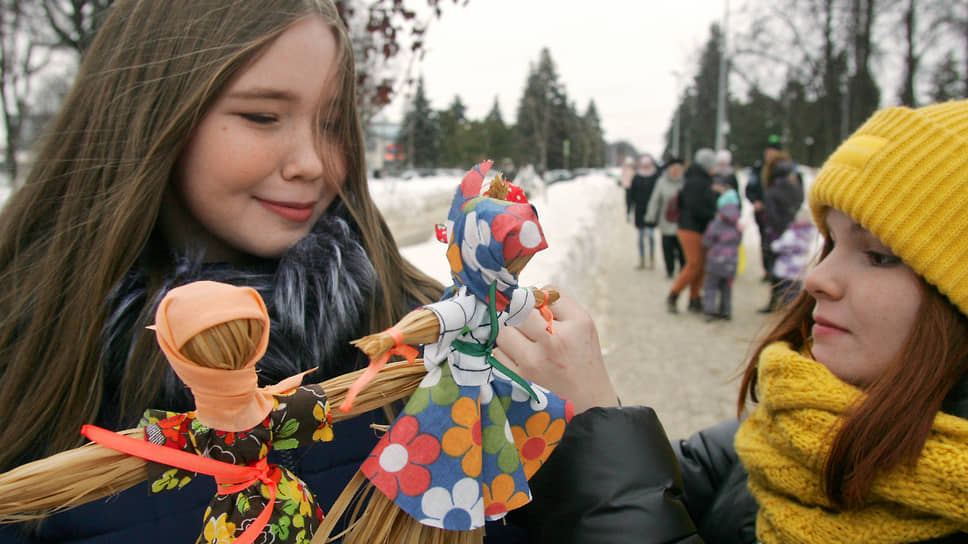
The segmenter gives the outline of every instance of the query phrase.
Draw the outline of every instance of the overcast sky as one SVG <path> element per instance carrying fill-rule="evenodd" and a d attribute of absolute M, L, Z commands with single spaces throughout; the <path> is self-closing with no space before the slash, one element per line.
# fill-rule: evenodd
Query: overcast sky
<path fill-rule="evenodd" d="M 700 49 L 709 36 L 709 24 L 722 20 L 726 0 L 471 0 L 465 8 L 444 1 L 443 17 L 432 21 L 426 39 L 427 52 L 422 62 L 413 66 L 414 73 L 424 75 L 425 89 L 434 109 L 445 109 L 458 94 L 467 107 L 469 119 L 482 119 L 490 109 L 497 96 L 505 121 L 513 124 L 530 65 L 536 64 L 542 47 L 548 47 L 562 83 L 581 115 L 594 98 L 608 142 L 628 139 L 639 151 L 661 154 L 664 134 L 671 120 L 677 97 L 676 71 L 693 74 Z M 387 114 L 398 121 L 408 94 L 400 92 Z"/>

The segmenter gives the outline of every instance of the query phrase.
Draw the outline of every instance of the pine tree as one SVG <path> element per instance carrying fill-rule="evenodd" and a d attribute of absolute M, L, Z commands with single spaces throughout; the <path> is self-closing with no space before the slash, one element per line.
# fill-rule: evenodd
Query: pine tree
<path fill-rule="evenodd" d="M 440 156 L 440 128 L 437 116 L 431 108 L 424 89 L 424 83 L 422 77 L 418 81 L 414 96 L 404 116 L 402 124 L 395 143 L 406 153 L 407 163 L 411 168 L 429 168 L 434 167 L 438 164 Z"/>
<path fill-rule="evenodd" d="M 730 108 L 730 147 L 732 151 L 735 164 L 751 165 L 761 159 L 764 146 L 770 134 L 777 134 L 781 132 L 782 115 L 781 106 L 778 101 L 761 91 L 755 84 L 749 89 L 745 102 L 741 103 L 731 103 Z"/>
<path fill-rule="evenodd" d="M 515 162 L 517 157 L 512 157 L 512 149 L 511 130 L 504 122 L 497 97 L 495 97 L 492 107 L 482 122 L 473 132 L 477 137 L 471 139 L 481 142 L 481 158 L 492 158 L 496 160 L 504 158 L 511 158 Z"/>
<path fill-rule="evenodd" d="M 717 102 L 720 59 L 722 52 L 722 33 L 719 25 L 714 23 L 710 28 L 710 33 L 699 62 L 699 70 L 694 80 L 689 123 L 683 123 L 682 127 L 686 127 L 686 141 L 690 143 L 687 157 L 691 155 L 693 150 L 703 147 L 713 148 L 715 141 L 716 107 Z"/>
<path fill-rule="evenodd" d="M 438 115 L 441 139 L 439 165 L 449 167 L 461 167 L 468 159 L 465 149 L 468 138 L 467 134 L 468 130 L 466 115 L 466 108 L 459 96 L 455 96 L 447 110 L 441 111 Z"/>
<path fill-rule="evenodd" d="M 545 172 L 554 159 L 556 165 L 561 163 L 561 147 L 563 139 L 561 135 L 562 115 L 567 109 L 566 97 L 559 81 L 555 66 L 548 49 L 543 48 L 537 66 L 531 65 L 527 79 L 526 86 L 517 111 L 517 155 L 522 157 L 523 161 L 536 164 L 539 171 Z"/>
<path fill-rule="evenodd" d="M 606 146 L 604 137 L 604 133 L 594 100 L 590 100 L 582 119 L 582 127 L 584 131 L 586 145 L 581 162 L 581 167 L 603 167 L 605 164 L 605 156 Z"/>

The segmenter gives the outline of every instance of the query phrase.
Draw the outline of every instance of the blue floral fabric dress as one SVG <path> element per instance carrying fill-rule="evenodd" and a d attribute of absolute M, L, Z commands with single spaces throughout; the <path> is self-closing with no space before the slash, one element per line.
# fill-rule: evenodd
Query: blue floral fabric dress
<path fill-rule="evenodd" d="M 491 354 L 500 327 L 521 325 L 535 307 L 533 291 L 518 287 L 517 277 L 504 266 L 513 258 L 532 255 L 547 246 L 533 206 L 525 203 L 480 196 L 480 188 L 490 163 L 485 161 L 467 174 L 456 194 L 447 223 L 450 236 L 447 254 L 455 284 L 448 297 L 427 307 L 438 317 L 440 334 L 437 342 L 424 346 L 424 360 L 428 373 L 396 421 L 360 468 L 373 484 L 407 513 L 424 524 L 450 530 L 473 530 L 530 501 L 528 479 L 541 467 L 560 440 L 573 411 L 571 403 L 534 384 L 530 384 L 503 367 Z"/>

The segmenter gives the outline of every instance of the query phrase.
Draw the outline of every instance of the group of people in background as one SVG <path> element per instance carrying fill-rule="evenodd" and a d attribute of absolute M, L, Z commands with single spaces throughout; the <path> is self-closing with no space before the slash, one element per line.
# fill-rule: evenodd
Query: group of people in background
<path fill-rule="evenodd" d="M 667 279 L 674 280 L 665 299 L 669 313 L 677 313 L 681 294 L 688 290 L 687 311 L 705 314 L 707 321 L 732 318 L 732 285 L 745 257 L 742 245 L 743 226 L 740 220 L 744 204 L 731 153 L 727 150 L 701 149 L 697 150 L 690 164 L 678 157 L 671 157 L 660 164 L 650 155 L 625 158 L 620 181 L 626 190 L 625 215 L 637 228 L 638 269 L 653 269 L 655 261 L 654 230 L 658 228 Z M 760 241 L 764 281 L 770 284 L 769 300 L 760 312 L 774 312 L 797 295 L 801 287 L 800 281 L 817 237 L 817 231 L 804 207 L 804 179 L 790 155 L 781 149 L 779 137 L 769 137 L 762 158 L 749 167 L 744 193 L 752 210 Z"/>

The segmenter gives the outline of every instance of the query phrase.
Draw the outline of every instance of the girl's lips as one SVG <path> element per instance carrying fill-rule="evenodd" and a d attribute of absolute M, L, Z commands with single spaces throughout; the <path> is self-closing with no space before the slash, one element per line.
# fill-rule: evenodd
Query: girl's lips
<path fill-rule="evenodd" d="M 823 319 L 815 319 L 815 323 L 812 328 L 813 337 L 821 336 L 825 336 L 848 333 L 848 331 L 830 322 Z"/>
<path fill-rule="evenodd" d="M 307 204 L 269 201 L 267 200 L 257 199 L 261 205 L 270 211 L 289 221 L 300 223 L 308 221 L 311 217 L 313 213 L 314 207 L 313 203 Z"/>

